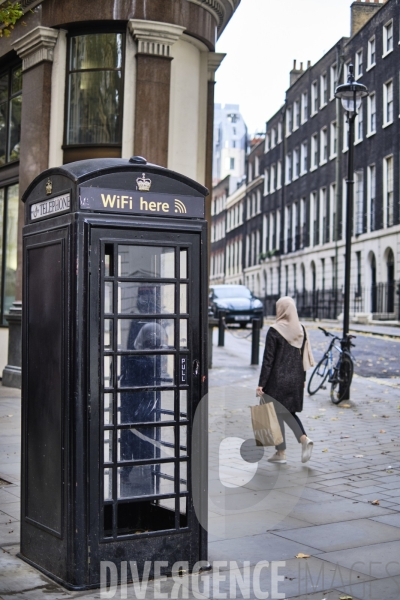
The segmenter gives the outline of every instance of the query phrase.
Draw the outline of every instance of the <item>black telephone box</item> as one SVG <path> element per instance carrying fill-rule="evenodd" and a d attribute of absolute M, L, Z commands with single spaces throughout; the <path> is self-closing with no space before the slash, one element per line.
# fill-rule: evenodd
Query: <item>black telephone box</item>
<path fill-rule="evenodd" d="M 207 392 L 207 227 L 205 219 L 206 188 L 181 175 L 135 157 L 129 160 L 105 159 L 83 161 L 48 170 L 36 178 L 25 193 L 23 335 L 21 557 L 70 589 L 83 589 L 100 586 L 100 561 L 113 561 L 118 570 L 122 561 L 136 561 L 140 576 L 147 561 L 167 560 L 170 569 L 176 561 L 188 561 L 191 570 L 197 561 L 207 561 L 207 537 L 204 521 L 194 509 L 194 498 L 204 516 L 207 505 L 207 427 L 206 404 L 202 401 L 201 432 L 194 441 L 191 435 L 195 409 Z M 193 452 L 199 469 L 191 476 Z"/>

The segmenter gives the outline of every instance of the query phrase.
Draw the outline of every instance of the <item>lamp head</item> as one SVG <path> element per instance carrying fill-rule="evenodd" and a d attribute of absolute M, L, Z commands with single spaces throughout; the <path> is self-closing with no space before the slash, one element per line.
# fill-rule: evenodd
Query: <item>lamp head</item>
<path fill-rule="evenodd" d="M 363 98 L 369 95 L 368 89 L 362 84 L 355 82 L 354 77 L 354 68 L 352 64 L 349 65 L 348 79 L 347 83 L 338 86 L 335 91 L 335 97 L 340 99 L 343 107 L 348 113 L 353 114 L 357 112 L 361 105 Z"/>

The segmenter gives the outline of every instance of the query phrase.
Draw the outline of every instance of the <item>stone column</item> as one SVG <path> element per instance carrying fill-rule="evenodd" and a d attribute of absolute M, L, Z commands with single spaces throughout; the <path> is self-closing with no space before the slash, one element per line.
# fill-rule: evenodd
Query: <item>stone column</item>
<path fill-rule="evenodd" d="M 209 226 L 208 247 L 208 255 L 210 260 L 211 254 L 210 250 L 211 214 L 212 190 L 213 149 L 214 115 L 214 100 L 215 74 L 226 55 L 222 53 L 214 53 L 210 52 L 208 56 L 208 73 L 207 106 L 207 123 L 206 146 L 206 164 L 205 185 L 209 190 L 210 194 L 206 199 L 206 217 Z"/>
<path fill-rule="evenodd" d="M 185 27 L 160 22 L 134 19 L 129 21 L 129 29 L 134 39 L 137 43 L 137 65 L 136 88 L 134 144 L 134 154 L 143 156 L 150 162 L 167 167 L 168 163 L 168 141 L 170 98 L 171 57 L 170 48 L 180 37 L 184 31 Z"/>
<path fill-rule="evenodd" d="M 51 79 L 54 48 L 59 34 L 57 30 L 39 26 L 14 42 L 12 46 L 22 59 L 23 78 L 22 83 L 22 95 L 20 172 L 19 187 L 21 196 L 33 179 L 48 167 L 49 150 L 51 88 Z M 9 328 L 8 363 L 3 372 L 3 386 L 21 387 L 21 345 L 22 287 L 22 229 L 24 222 L 24 205 L 20 202 L 18 222 L 18 256 L 16 280 L 16 300 L 11 308 L 8 320 Z"/>

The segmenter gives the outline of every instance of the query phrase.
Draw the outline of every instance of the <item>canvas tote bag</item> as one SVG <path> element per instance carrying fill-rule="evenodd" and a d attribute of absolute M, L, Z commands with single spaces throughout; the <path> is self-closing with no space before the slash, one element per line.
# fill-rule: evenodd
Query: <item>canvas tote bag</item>
<path fill-rule="evenodd" d="M 273 402 L 262 403 L 262 404 L 250 407 L 252 424 L 253 429 L 257 446 L 277 446 L 283 443 L 283 438 Z"/>

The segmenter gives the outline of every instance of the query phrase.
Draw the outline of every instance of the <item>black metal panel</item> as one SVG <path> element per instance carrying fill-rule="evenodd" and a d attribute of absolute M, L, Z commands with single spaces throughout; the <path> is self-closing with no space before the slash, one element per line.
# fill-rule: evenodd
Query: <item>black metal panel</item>
<path fill-rule="evenodd" d="M 63 490 L 62 453 L 62 412 L 63 330 L 64 303 L 63 292 L 63 239 L 55 243 L 50 243 L 29 249 L 27 255 L 27 319 L 29 332 L 27 342 L 27 381 L 29 391 L 27 409 L 27 479 L 25 516 L 34 522 L 62 537 L 62 494 Z"/>

